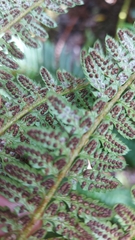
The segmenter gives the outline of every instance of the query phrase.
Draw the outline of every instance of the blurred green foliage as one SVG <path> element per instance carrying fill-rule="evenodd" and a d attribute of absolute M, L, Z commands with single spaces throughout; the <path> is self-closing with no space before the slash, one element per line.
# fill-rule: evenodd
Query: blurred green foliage
<path fill-rule="evenodd" d="M 66 50 L 66 46 L 63 48 L 58 60 L 55 54 L 55 44 L 49 41 L 48 41 L 44 43 L 43 50 L 43 55 L 44 61 L 43 65 L 49 70 L 54 77 L 56 76 L 56 73 L 57 69 L 65 70 L 73 74 L 74 76 L 82 78 L 83 77 L 84 77 L 82 69 L 80 64 L 80 60 L 74 57 L 72 53 L 73 52 L 69 52 Z"/>

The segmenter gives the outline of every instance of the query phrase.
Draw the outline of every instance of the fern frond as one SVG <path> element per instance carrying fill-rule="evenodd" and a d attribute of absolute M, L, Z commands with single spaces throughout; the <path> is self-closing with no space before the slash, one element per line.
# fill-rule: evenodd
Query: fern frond
<path fill-rule="evenodd" d="M 118 227 L 117 225 L 111 225 L 110 222 L 99 222 L 96 220 L 90 220 L 87 225 L 88 225 L 94 234 L 97 240 L 98 239 L 116 239 L 116 240 L 120 239 L 124 239 L 123 233 L 122 232 Z"/>
<path fill-rule="evenodd" d="M 125 233 L 124 239 L 134 239 L 133 236 L 134 238 L 135 232 L 134 227 L 135 217 L 135 213 L 134 209 L 130 208 L 132 207 L 126 206 L 123 204 L 119 204 L 115 206 L 114 209 L 116 213 L 115 217 L 121 226 L 122 229 L 128 233 L 126 235 Z M 134 187 L 133 185 L 131 192 L 133 199 L 134 197 Z"/>
<path fill-rule="evenodd" d="M 134 75 L 122 86 L 119 89 L 118 93 L 102 108 L 102 112 L 97 116 L 98 112 L 90 114 L 83 109 L 78 109 L 74 106 L 72 107 L 65 98 L 53 92 L 46 90 L 47 94 L 45 98 L 43 97 L 38 98 L 38 93 L 40 88 L 35 88 L 30 79 L 29 79 L 22 75 L 18 75 L 18 83 L 29 93 L 32 89 L 33 93 L 35 91 L 34 95 L 25 95 L 23 102 L 26 102 L 27 108 L 14 115 L 16 116 L 10 119 L 10 124 L 9 133 L 11 132 L 11 139 L 9 134 L 8 139 L 6 142 L 6 133 L 3 139 L 6 152 L 1 155 L 3 173 L 10 177 L 15 181 L 18 181 L 19 173 L 21 169 L 21 176 L 19 182 L 26 187 L 30 185 L 32 189 L 36 187 L 42 189 L 42 194 L 47 191 L 47 197 L 44 196 L 44 201 L 38 192 L 38 198 L 31 195 L 28 203 L 32 203 L 37 204 L 37 200 L 42 202 L 36 210 L 35 208 L 35 214 L 22 234 L 20 239 L 24 239 L 32 231 L 32 227 L 42 215 L 45 208 L 50 201 L 63 178 L 65 178 L 71 167 L 71 176 L 69 172 L 68 184 L 76 190 L 78 182 L 83 190 L 92 189 L 96 190 L 117 188 L 120 185 L 116 179 L 111 179 L 105 174 L 100 174 L 94 170 L 94 163 L 92 173 L 85 169 L 78 175 L 74 174 L 72 165 L 75 160 L 80 154 L 86 159 L 92 160 L 92 156 L 89 156 L 89 153 L 93 154 L 100 150 L 98 149 L 104 149 L 105 154 L 109 155 L 110 148 L 104 144 L 105 140 L 105 135 L 109 140 L 108 128 L 111 134 L 113 128 L 109 127 L 110 119 L 109 111 L 112 112 L 113 106 L 122 94 L 132 82 L 134 79 Z M 46 129 L 46 131 L 40 127 L 40 129 L 25 126 L 27 121 L 21 120 L 19 124 L 20 114 L 22 117 L 31 110 L 37 112 L 37 107 L 46 102 L 47 104 L 47 109 L 57 121 L 54 127 L 58 129 Z M 112 147 L 115 146 L 114 150 L 111 151 L 113 158 L 122 154 L 125 154 L 128 150 L 125 145 L 112 135 L 111 137 L 112 143 Z M 20 87 L 15 83 L 11 83 L 7 89 L 10 89 L 9 94 L 20 101 Z M 25 141 L 27 144 L 27 148 L 25 144 L 12 144 L 12 149 L 10 146 L 10 142 L 15 135 L 21 141 Z M 39 156 L 35 163 L 34 154 L 31 157 L 31 152 Z M 106 115 L 109 122 L 102 122 Z M 24 155 L 24 159 L 21 157 L 22 164 L 17 159 Z M 42 117 L 39 121 L 39 127 L 42 123 Z M 34 145 L 34 150 L 29 146 L 28 145 Z M 64 135 L 62 135 L 62 129 L 65 131 Z M 52 152 L 48 155 L 48 149 Z M 52 166 L 52 172 L 48 171 Z M 94 136 L 98 139 L 100 140 L 94 140 Z M 42 148 L 46 149 L 44 154 Z M 27 117 L 31 122 L 31 117 Z M 45 164 L 41 160 L 43 157 Z M 51 164 L 48 159 L 52 159 Z M 16 166 L 16 161 L 18 162 L 18 166 Z M 26 166 L 29 163 L 31 167 Z M 27 171 L 27 177 L 24 175 Z M 11 90 L 15 88 L 15 94 L 13 90 Z M 15 122 L 13 126 L 13 118 Z M 7 196 L 5 192 L 3 196 Z M 43 180 L 44 173 L 46 174 Z M 28 105 L 32 103 L 31 107 Z M 35 171 L 33 168 L 35 164 Z M 3 86 L 7 87 L 7 84 Z M 65 94 L 61 92 L 61 95 Z M 76 179 L 73 182 L 72 179 Z M 11 194 L 9 191 L 7 194 Z"/>
<path fill-rule="evenodd" d="M 73 7 L 76 5 L 80 5 L 84 3 L 80 0 L 76 1 L 51 1 L 46 1 L 40 0 L 36 1 L 32 0 L 28 1 L 19 0 L 15 1 L 2 1 L 0 4 L 0 21 L 1 25 L 0 32 L 1 37 L 0 40 L 0 61 L 1 65 L 0 67 L 0 71 L 3 71 L 4 66 L 10 75 L 14 71 L 15 73 L 19 66 L 17 63 L 17 59 L 24 59 L 24 53 L 16 46 L 14 38 L 20 38 L 27 46 L 34 48 L 39 48 L 39 41 L 37 41 L 37 38 L 44 39 L 44 40 L 48 38 L 48 35 L 46 31 L 44 25 L 50 28 L 54 28 L 57 24 L 45 13 L 45 9 L 49 9 L 58 13 L 64 13 L 68 7 Z M 65 5 L 66 9 L 63 7 Z"/>
<path fill-rule="evenodd" d="M 43 0 L 36 1 L 32 0 L 25 3 L 24 1 L 21 1 L 18 3 L 9 2 L 8 5 L 7 5 L 6 1 L 3 1 L 0 6 L 1 13 L 2 17 L 8 9 L 8 13 L 10 13 L 9 18 L 10 16 L 10 21 L 9 23 L 8 14 L 5 15 L 4 19 L 1 18 L 1 19 L 2 26 L 0 34 L 6 32 L 9 28 L 10 30 L 12 26 L 18 22 L 30 12 L 35 9 L 34 13 L 37 19 L 42 21 L 48 25 L 50 21 L 50 26 L 54 24 L 51 24 L 51 21 L 48 17 L 48 20 L 44 21 L 44 17 L 40 19 L 38 15 L 40 14 L 40 17 L 42 17 L 46 15 L 43 13 L 43 16 L 41 16 L 41 12 L 43 12 L 42 4 L 43 5 L 48 8 L 52 8 L 50 9 L 59 12 L 63 12 L 63 11 L 57 2 L 58 1 L 46 1 L 45 5 Z M 75 5 L 73 1 L 71 5 L 69 0 L 69 4 L 65 3 L 67 2 L 65 1 L 62 3 L 68 5 L 68 7 L 72 7 Z M 84 3 L 82 1 L 78 1 L 78 3 L 75 3 L 76 4 L 80 4 Z"/>
<path fill-rule="evenodd" d="M 74 77 L 66 71 L 57 71 L 57 79 L 54 79 L 45 67 L 41 67 L 40 72 L 43 81 L 41 85 L 35 83 L 24 74 L 14 75 L 14 71 L 18 68 L 18 64 L 11 59 L 10 52 L 15 58 L 24 56 L 12 42 L 10 33 L 4 35 L 1 41 L 1 65 L 0 74 L 1 80 L 0 87 L 7 93 L 7 97 L 1 96 L 0 113 L 0 150 L 1 154 L 0 159 L 0 191 L 2 196 L 10 200 L 14 207 L 13 211 L 9 208 L 0 207 L 0 223 L 3 233 L 3 240 L 12 238 L 21 240 L 28 239 L 48 239 L 49 232 L 57 238 L 70 239 L 130 239 L 134 235 L 134 211 L 128 207 L 119 203 L 113 209 L 93 198 L 85 197 L 84 191 L 99 192 L 118 188 L 122 185 L 114 176 L 114 172 L 125 167 L 127 163 L 120 157 L 129 151 L 128 147 L 116 136 L 116 130 L 125 138 L 134 140 L 135 136 L 134 118 L 135 114 L 134 107 L 134 84 L 135 80 L 134 65 L 134 37 L 129 31 L 119 30 L 119 43 L 109 37 L 106 38 L 106 55 L 102 52 L 100 44 L 96 43 L 93 49 L 89 49 L 88 53 L 82 50 L 82 65 L 86 79 L 79 79 Z M 39 22 L 53 28 L 55 23 L 49 19 L 43 11 L 43 6 L 61 12 L 61 4 L 71 7 L 83 3 L 79 0 L 69 1 L 63 0 L 59 1 L 32 1 L 28 3 L 21 2 L 20 7 L 10 1 L 9 7 L 10 17 L 4 16 L 2 32 L 12 26 L 11 32 L 17 33 L 29 45 L 37 48 L 37 42 L 28 35 L 30 31 L 38 36 L 47 36 L 43 28 L 37 23 Z M 6 6 L 6 2 L 2 1 L 1 7 Z M 134 201 L 134 186 L 131 191 Z M 89 161 L 92 168 L 86 168 Z M 77 193 L 80 187 L 82 194 Z M 8 54 L 3 51 L 8 48 Z"/>

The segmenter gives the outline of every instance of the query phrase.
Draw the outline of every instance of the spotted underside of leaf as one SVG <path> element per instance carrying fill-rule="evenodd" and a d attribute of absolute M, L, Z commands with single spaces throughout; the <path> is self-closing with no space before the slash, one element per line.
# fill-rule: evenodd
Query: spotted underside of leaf
<path fill-rule="evenodd" d="M 29 46 L 37 48 L 39 43 L 29 35 L 46 38 L 47 34 L 42 24 L 48 27 L 55 27 L 55 22 L 45 14 L 44 7 L 60 13 L 64 12 L 62 5 L 69 7 L 82 4 L 81 0 L 63 1 L 48 0 L 44 1 L 20 1 L 20 6 L 12 2 L 7 6 L 6 1 L 2 1 L 0 10 L 3 9 L 1 16 L 3 35 L 0 41 L 1 48 L 0 53 L 0 87 L 6 92 L 6 96 L 1 97 L 0 104 L 0 194 L 14 205 L 14 211 L 6 207 L 0 207 L 0 226 L 3 232 L 3 240 L 12 238 L 21 240 L 28 239 L 47 239 L 50 233 L 57 238 L 70 239 L 88 239 L 126 240 L 135 235 L 134 230 L 135 216 L 134 209 L 120 203 L 112 208 L 108 207 L 105 203 L 96 199 L 94 193 L 105 193 L 123 185 L 115 178 L 115 172 L 124 169 L 126 165 L 124 157 L 130 150 L 118 135 L 131 140 L 135 138 L 135 97 L 134 92 L 135 84 L 134 35 L 128 30 L 118 30 L 119 41 L 117 42 L 109 36 L 106 37 L 106 56 L 102 51 L 99 41 L 95 43 L 94 48 L 90 48 L 87 52 L 83 49 L 81 59 L 85 78 L 79 79 L 64 70 L 58 70 L 56 80 L 44 66 L 39 69 L 42 80 L 41 84 L 35 82 L 23 74 L 15 74 L 18 67 L 15 59 L 24 57 L 22 52 L 18 49 L 12 40 L 12 33 L 16 34 Z M 10 32 L 6 32 L 6 28 L 13 19 L 19 19 L 14 22 Z M 41 226 L 33 231 L 33 226 L 42 220 Z M 132 186 L 131 195 L 134 203 L 135 190 Z M 90 191 L 91 198 L 85 197 L 84 191 Z M 78 195 L 78 187 L 83 193 Z M 5 14 L 6 7 L 10 15 Z"/>

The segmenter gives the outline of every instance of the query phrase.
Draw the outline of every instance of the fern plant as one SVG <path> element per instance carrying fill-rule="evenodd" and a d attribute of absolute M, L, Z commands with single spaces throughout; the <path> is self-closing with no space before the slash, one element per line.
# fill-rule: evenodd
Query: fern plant
<path fill-rule="evenodd" d="M 118 137 L 116 131 L 126 139 L 135 139 L 135 129 L 134 125 L 135 117 L 135 62 L 134 58 L 135 48 L 135 35 L 128 30 L 118 30 L 118 42 L 107 35 L 106 42 L 106 54 L 104 54 L 99 42 L 95 43 L 94 47 L 87 52 L 83 50 L 81 57 L 82 66 L 85 76 L 84 80 L 77 78 L 65 71 L 57 70 L 57 77 L 54 79 L 45 67 L 41 67 L 40 74 L 44 83 L 38 85 L 33 80 L 22 74 L 17 74 L 18 65 L 17 58 L 23 58 L 24 54 L 17 48 L 12 40 L 14 34 L 22 39 L 29 47 L 37 47 L 37 41 L 31 36 L 47 37 L 43 24 L 53 28 L 55 24 L 45 13 L 43 8 L 48 8 L 58 12 L 63 12 L 62 4 L 72 7 L 77 4 L 83 4 L 80 0 L 69 0 L 23 1 L 2 1 L 0 6 L 1 14 L 1 34 L 0 44 L 1 48 L 0 55 L 0 87 L 7 93 L 9 97 L 1 96 L 0 105 L 0 203 L 0 239 L 12 240 L 16 239 L 20 240 L 51 239 L 72 239 L 91 240 L 95 239 L 120 240 L 134 239 L 135 233 L 134 225 L 135 221 L 135 209 L 120 203 L 112 208 L 92 197 L 86 197 L 85 191 L 91 192 L 91 196 L 96 192 L 104 192 L 121 187 L 121 183 L 115 178 L 113 173 L 126 167 L 126 163 L 122 157 L 130 150 Z M 131 190 L 131 197 L 135 202 L 135 186 Z M 91 168 L 87 168 L 90 161 Z"/>

